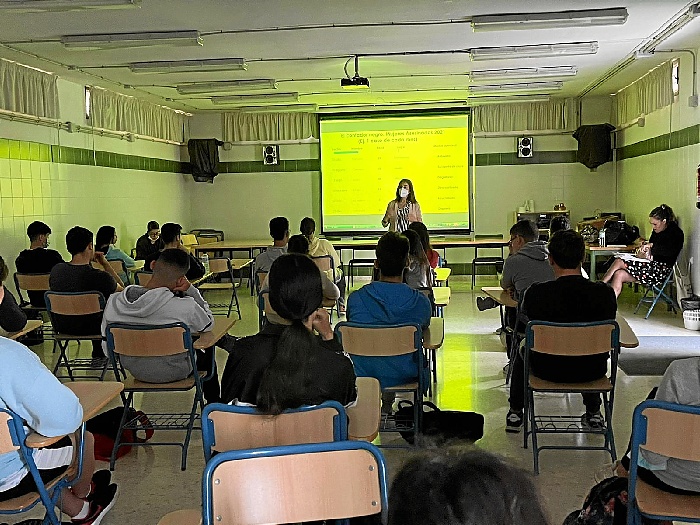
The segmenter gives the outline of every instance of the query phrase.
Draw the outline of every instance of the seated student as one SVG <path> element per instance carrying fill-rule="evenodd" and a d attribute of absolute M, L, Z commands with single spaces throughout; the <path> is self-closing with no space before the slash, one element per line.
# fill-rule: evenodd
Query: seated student
<path fill-rule="evenodd" d="M 273 239 L 273 246 L 268 248 L 263 252 L 257 255 L 254 262 L 256 271 L 269 272 L 273 262 L 280 256 L 287 253 L 287 243 L 289 239 L 289 222 L 287 218 L 283 217 L 275 217 L 269 221 L 269 230 L 270 234 Z"/>
<path fill-rule="evenodd" d="M 48 249 L 51 230 L 49 226 L 42 222 L 38 221 L 33 221 L 27 228 L 27 234 L 30 240 L 30 249 L 22 251 L 16 259 L 15 264 L 18 273 L 28 274 L 32 273 L 41 274 L 49 273 L 56 264 L 64 262 L 60 253 L 55 250 Z M 43 308 L 45 305 L 43 291 L 28 291 L 27 293 L 32 306 Z"/>
<path fill-rule="evenodd" d="M 419 234 L 424 251 L 432 269 L 434 269 L 438 267 L 440 257 L 437 251 L 433 250 L 430 243 L 428 230 L 424 223 L 416 221 L 409 224 L 408 229 L 414 231 Z"/>
<path fill-rule="evenodd" d="M 103 226 L 98 229 L 95 241 L 96 251 L 104 254 L 107 261 L 122 261 L 127 268 L 131 268 L 135 266 L 135 260 L 115 246 L 117 239 L 116 229 L 112 226 Z M 124 283 L 128 282 L 128 276 L 123 272 L 117 272 L 120 278 Z"/>
<path fill-rule="evenodd" d="M 72 257 L 71 262 L 57 264 L 50 272 L 49 283 L 51 291 L 66 292 L 81 292 L 100 291 L 107 300 L 112 293 L 123 290 L 123 284 L 118 276 L 109 264 L 101 252 L 95 252 L 93 245 L 93 235 L 91 231 L 78 225 L 69 230 L 66 236 L 66 246 Z M 84 317 L 79 320 L 54 316 L 54 327 L 64 333 L 75 335 L 90 335 L 99 334 L 102 314 Z M 105 358 L 99 341 L 93 341 L 92 358 Z M 90 264 L 93 260 L 104 267 L 104 271 L 92 268 Z"/>
<path fill-rule="evenodd" d="M 0 405 L 11 410 L 21 417 L 29 429 L 49 437 L 66 436 L 75 432 L 82 424 L 83 412 L 80 402 L 73 392 L 59 382 L 41 362 L 36 354 L 20 343 L 0 337 Z M 110 484 L 111 476 L 108 470 L 95 471 L 94 440 L 93 435 L 86 431 L 84 438 L 83 466 L 80 478 L 69 488 L 64 488 L 59 499 L 59 508 L 71 518 L 71 523 L 86 525 L 99 523 L 116 502 L 117 484 Z M 34 481 L 18 452 L 10 452 L 0 456 L 0 502 L 27 494 L 36 490 Z M 43 480 L 50 480 L 67 470 L 73 459 L 73 445 L 70 437 L 65 437 L 49 447 L 34 450 L 33 457 Z"/>
<path fill-rule="evenodd" d="M 164 242 L 164 249 L 180 249 L 188 254 L 189 264 L 189 269 L 185 276 L 190 281 L 194 281 L 204 276 L 206 272 L 205 268 L 202 262 L 193 255 L 187 251 L 181 241 L 181 237 L 182 227 L 176 223 L 166 223 L 162 226 L 160 239 Z M 149 254 L 145 259 L 144 268 L 148 270 L 153 270 L 153 264 L 163 250 Z"/>
<path fill-rule="evenodd" d="M 300 224 L 300 232 L 309 240 L 309 247 L 308 254 L 312 257 L 316 257 L 330 255 L 335 266 L 335 283 L 339 290 L 340 296 L 338 300 L 339 310 L 341 313 L 345 311 L 346 282 L 343 274 L 343 270 L 340 257 L 330 241 L 320 238 L 315 235 L 316 225 L 314 219 L 310 217 L 305 217 Z M 329 269 L 326 273 L 329 279 L 333 279 L 333 271 Z"/>
<path fill-rule="evenodd" d="M 391 325 L 413 323 L 425 328 L 429 325 L 431 316 L 431 304 L 426 296 L 403 283 L 403 273 L 408 263 L 409 242 L 405 236 L 396 232 L 386 232 L 377 243 L 375 267 L 379 270 L 379 279 L 368 284 L 351 294 L 348 299 L 348 321 L 376 325 Z M 379 380 L 382 388 L 390 387 L 416 380 L 416 354 L 386 357 L 380 359 L 357 356 L 353 359 L 356 374 L 361 377 L 374 377 Z M 428 374 L 427 368 L 423 368 L 423 373 Z"/>
<path fill-rule="evenodd" d="M 408 266 L 404 273 L 404 282 L 414 289 L 425 288 L 430 288 L 432 284 L 432 271 L 418 233 L 409 228 L 402 233 L 409 241 L 409 249 Z"/>
<path fill-rule="evenodd" d="M 189 327 L 191 332 L 203 332 L 211 330 L 214 320 L 213 316 L 207 303 L 196 288 L 189 283 L 185 276 L 189 266 L 189 256 L 184 250 L 170 248 L 164 250 L 154 264 L 153 275 L 145 286 L 133 285 L 126 287 L 123 293 L 111 297 L 106 306 L 102 323 L 102 333 L 105 334 L 107 324 L 117 322 L 147 325 L 159 325 L 180 322 L 184 323 Z M 143 357 L 121 356 L 120 360 L 125 369 L 138 380 L 151 383 L 164 383 L 184 379 L 193 373 L 189 357 L 185 353 L 164 357 Z M 219 401 L 219 386 L 217 377 L 215 372 L 213 378 L 203 384 L 204 396 L 208 403 Z M 198 369 L 211 371 L 214 346 L 202 351 L 197 351 Z"/>
<path fill-rule="evenodd" d="M 147 232 L 138 239 L 136 245 L 136 260 L 145 260 L 150 255 L 165 249 L 164 243 L 160 236 L 160 227 L 157 221 L 150 221 L 147 226 Z"/>
<path fill-rule="evenodd" d="M 567 216 L 561 215 L 560 216 L 556 216 L 551 219 L 549 233 L 550 237 L 559 231 L 571 230 L 570 220 Z M 587 279 L 590 278 L 588 274 L 582 266 L 581 271 L 582 276 Z"/>
<path fill-rule="evenodd" d="M 549 245 L 549 258 L 556 280 L 532 284 L 523 297 L 521 309 L 526 319 L 561 323 L 590 322 L 616 319 L 617 302 L 612 289 L 603 283 L 590 281 L 582 277 L 580 269 L 585 253 L 585 244 L 581 235 L 573 230 L 558 232 L 552 236 Z M 534 351 L 530 357 L 531 372 L 535 376 L 549 381 L 570 383 L 587 382 L 604 377 L 607 372 L 608 355 L 578 356 L 556 356 L 539 354 Z M 519 353 L 514 358 L 509 400 L 510 408 L 506 420 L 506 432 L 520 432 L 523 422 L 524 392 L 524 361 Z M 582 394 L 586 411 L 581 418 L 582 426 L 595 429 L 601 428 L 604 422 L 600 409 L 601 402 L 600 394 Z"/>
<path fill-rule="evenodd" d="M 413 457 L 403 466 L 394 479 L 390 490 L 388 525 L 549 525 L 531 477 L 524 472 L 492 454 L 476 449 L 465 451 L 448 449 L 426 453 Z"/>
<path fill-rule="evenodd" d="M 321 308 L 322 299 L 321 276 L 316 266 L 308 257 L 297 254 L 288 254 L 275 259 L 269 274 L 269 305 L 280 316 L 279 323 L 269 320 L 260 333 L 237 340 L 235 352 L 230 352 L 222 378 L 222 401 L 256 405 L 262 411 L 277 415 L 285 409 L 335 400 L 346 406 L 356 399 L 355 376 L 352 363 L 334 336 L 328 312 Z"/>
<path fill-rule="evenodd" d="M 6 335 L 10 332 L 16 332 L 24 328 L 27 321 L 26 313 L 19 307 L 13 295 L 3 284 L 8 275 L 8 269 L 2 257 L 0 257 L 0 335 Z"/>

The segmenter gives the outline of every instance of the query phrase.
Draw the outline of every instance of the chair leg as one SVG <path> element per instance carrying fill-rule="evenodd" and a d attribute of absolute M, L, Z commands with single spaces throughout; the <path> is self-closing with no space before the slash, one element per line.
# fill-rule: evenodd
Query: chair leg
<path fill-rule="evenodd" d="M 236 289 L 234 285 L 233 294 L 235 301 L 237 313 L 240 321 L 242 318 L 241 316 L 240 305 Z"/>
<path fill-rule="evenodd" d="M 539 475 L 539 451 L 537 437 L 537 425 L 535 420 L 534 405 L 534 392 L 530 389 L 529 410 L 529 417 L 531 417 L 531 429 L 533 456 L 534 469 L 535 475 Z"/>
<path fill-rule="evenodd" d="M 473 291 L 475 284 L 475 280 L 476 276 L 475 269 L 476 267 L 472 261 L 472 279 L 471 288 Z"/>
<path fill-rule="evenodd" d="M 607 393 L 602 393 L 603 400 L 603 404 L 606 416 L 606 428 L 605 445 L 609 447 L 612 462 L 616 462 L 617 458 L 616 449 L 612 424 L 612 399 L 609 400 Z"/>
<path fill-rule="evenodd" d="M 133 392 L 129 392 L 127 398 L 126 402 L 124 404 L 124 408 L 122 416 L 120 420 L 119 428 L 117 434 L 110 458 L 110 463 L 109 470 L 114 472 L 114 468 L 118 449 L 121 445 L 120 445 L 122 430 L 124 425 L 125 425 L 128 412 L 128 408 L 131 407 L 133 400 Z"/>

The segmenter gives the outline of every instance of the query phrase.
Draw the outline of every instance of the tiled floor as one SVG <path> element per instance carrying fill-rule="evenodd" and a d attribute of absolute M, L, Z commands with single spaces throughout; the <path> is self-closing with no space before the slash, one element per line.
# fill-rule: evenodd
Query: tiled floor
<path fill-rule="evenodd" d="M 522 436 L 504 433 L 504 422 L 507 409 L 507 393 L 502 368 L 506 361 L 505 352 L 494 330 L 499 324 L 497 309 L 479 313 L 474 302 L 479 290 L 471 291 L 468 278 L 454 277 L 450 279 L 452 302 L 445 310 L 445 343 L 438 355 L 438 383 L 433 399 L 440 408 L 477 411 L 485 415 L 485 434 L 476 446 L 502 455 L 528 471 L 532 471 L 532 453 L 522 448 Z M 200 435 L 195 433 L 189 448 L 188 469 L 183 473 L 179 468 L 179 449 L 174 447 L 144 447 L 134 450 L 118 461 L 113 477 L 120 487 L 120 497 L 114 508 L 102 523 L 106 525 L 127 524 L 156 524 L 161 516 L 172 510 L 199 506 L 203 459 Z M 553 524 L 561 523 L 568 513 L 580 506 L 588 490 L 594 483 L 593 475 L 600 466 L 610 460 L 604 452 L 583 452 L 545 451 L 541 454 L 540 475 L 535 480 Z M 630 432 L 632 410 L 658 382 L 658 377 L 628 377 L 620 372 L 615 403 L 614 427 L 619 454 L 624 451 Z M 648 320 L 632 314 L 636 300 L 632 290 L 625 288 L 620 301 L 620 309 L 637 335 L 697 335 L 684 329 L 681 315 L 668 314 L 662 306 L 657 308 Z M 257 329 L 257 310 L 247 288 L 240 291 L 243 318 L 230 332 L 238 336 L 255 333 Z M 550 406 L 569 407 L 576 414 L 583 413 L 583 405 L 577 396 L 561 397 L 546 401 Z M 390 477 L 411 452 L 407 450 L 386 450 Z M 162 395 L 153 394 L 137 402 L 146 410 L 162 407 Z M 49 365 L 54 359 L 49 344 L 37 348 L 40 355 Z M 169 407 L 180 401 L 186 406 L 191 398 L 178 394 L 164 404 Z M 498 284 L 493 278 L 480 277 L 478 287 Z M 221 371 L 227 355 L 219 350 L 218 359 Z M 363 283 L 355 280 L 355 288 Z"/>

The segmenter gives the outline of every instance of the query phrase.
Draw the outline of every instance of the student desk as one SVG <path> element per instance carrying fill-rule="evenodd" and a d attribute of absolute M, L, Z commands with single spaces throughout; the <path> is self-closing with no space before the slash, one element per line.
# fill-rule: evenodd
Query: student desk
<path fill-rule="evenodd" d="M 193 344 L 195 349 L 205 349 L 214 345 L 222 336 L 226 334 L 231 327 L 236 323 L 236 319 L 220 316 L 215 316 L 212 330 L 205 332 L 196 332 L 192 334 L 193 338 L 197 337 Z"/>
<path fill-rule="evenodd" d="M 42 320 L 28 320 L 25 325 L 26 326 L 19 331 L 10 333 L 6 336 L 10 339 L 15 340 L 24 335 L 42 326 L 43 322 Z"/>
<path fill-rule="evenodd" d="M 104 407 L 121 393 L 124 387 L 123 383 L 114 381 L 73 381 L 65 384 L 78 398 L 83 410 L 83 423 L 98 414 Z M 35 432 L 31 432 L 26 439 L 27 446 L 34 448 L 40 448 L 48 446 L 59 440 L 65 436 L 47 437 Z"/>
<path fill-rule="evenodd" d="M 596 281 L 596 273 L 595 268 L 597 256 L 610 256 L 615 253 L 622 252 L 628 253 L 636 251 L 636 245 L 620 245 L 600 246 L 592 244 L 593 245 L 586 245 L 586 251 L 590 257 L 590 270 L 589 277 L 591 281 Z"/>
<path fill-rule="evenodd" d="M 482 287 L 481 291 L 491 298 L 497 303 L 499 304 L 499 310 L 501 322 L 501 331 L 505 332 L 507 328 L 505 324 L 505 320 L 503 307 L 517 308 L 518 304 L 516 300 L 511 297 L 510 293 L 500 287 Z"/>
<path fill-rule="evenodd" d="M 428 360 L 429 371 L 431 372 L 433 382 L 437 383 L 436 350 L 440 348 L 444 341 L 444 318 L 440 317 L 431 317 L 429 326 L 423 330 L 423 347 L 426 351 Z M 429 384 L 429 394 L 432 394 L 432 384 Z"/>

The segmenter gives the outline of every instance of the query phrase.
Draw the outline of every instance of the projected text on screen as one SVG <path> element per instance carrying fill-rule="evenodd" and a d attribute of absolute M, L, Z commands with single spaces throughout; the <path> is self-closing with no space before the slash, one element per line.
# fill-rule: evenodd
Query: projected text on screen
<path fill-rule="evenodd" d="M 325 233 L 380 232 L 385 230 L 381 224 L 388 202 L 394 198 L 398 182 L 405 177 L 413 182 L 416 198 L 420 205 L 424 223 L 432 230 L 452 231 L 469 229 L 468 146 L 468 115 L 444 115 L 358 118 L 352 119 L 321 119 L 322 220 Z"/>

